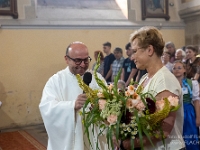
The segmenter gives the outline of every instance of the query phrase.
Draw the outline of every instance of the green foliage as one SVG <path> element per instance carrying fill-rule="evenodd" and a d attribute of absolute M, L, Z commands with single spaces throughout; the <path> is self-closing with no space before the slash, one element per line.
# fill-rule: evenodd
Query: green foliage
<path fill-rule="evenodd" d="M 164 145 L 164 135 L 163 131 L 161 127 L 162 121 L 168 116 L 171 111 L 176 111 L 180 106 L 171 106 L 167 98 L 164 98 L 164 106 L 162 110 L 156 111 L 150 114 L 150 110 L 148 107 L 147 98 L 151 100 L 155 103 L 156 101 L 155 97 L 150 92 L 142 93 L 144 87 L 140 86 L 135 91 L 134 89 L 134 94 L 130 94 L 132 91 L 128 91 L 130 93 L 126 94 L 127 91 L 118 91 L 117 85 L 121 74 L 121 69 L 118 73 L 114 80 L 114 84 L 107 86 L 104 80 L 100 80 L 97 74 L 97 70 L 100 65 L 100 56 L 99 54 L 97 61 L 94 71 L 94 76 L 101 90 L 97 91 L 91 89 L 81 81 L 83 80 L 78 75 L 77 77 L 80 87 L 85 90 L 88 97 L 83 107 L 83 111 L 82 113 L 84 128 L 84 133 L 88 136 L 89 144 L 92 146 L 90 139 L 92 138 L 88 129 L 92 128 L 93 136 L 95 126 L 99 127 L 100 131 L 97 138 L 102 135 L 106 132 L 106 136 L 107 142 L 109 149 L 114 149 L 114 144 L 112 139 L 114 135 L 117 141 L 119 140 L 130 139 L 131 145 L 131 149 L 134 150 L 134 139 L 138 137 L 141 149 L 144 149 L 144 145 L 143 141 L 144 135 L 148 139 L 153 146 L 154 146 L 151 138 L 154 137 L 161 138 Z M 130 106 L 130 109 L 127 105 L 130 99 L 135 102 L 139 102 L 144 105 L 144 109 L 140 110 L 139 108 Z M 93 149 L 98 150 L 99 148 L 99 144 L 98 141 Z M 105 102 L 102 109 L 100 107 L 100 101 Z M 118 118 L 114 121 L 109 119 L 110 116 Z M 99 91 L 102 97 L 97 96 Z"/>

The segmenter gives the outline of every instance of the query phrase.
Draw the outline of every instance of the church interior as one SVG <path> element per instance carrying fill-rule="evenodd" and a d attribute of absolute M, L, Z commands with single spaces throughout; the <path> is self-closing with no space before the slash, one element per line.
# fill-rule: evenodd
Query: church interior
<path fill-rule="evenodd" d="M 66 63 L 64 59 L 66 49 L 68 45 L 74 41 L 80 41 L 84 43 L 88 46 L 89 52 L 92 59 L 91 65 L 95 60 L 93 54 L 95 50 L 102 50 L 102 44 L 108 41 L 112 43 L 112 50 L 116 47 L 120 47 L 124 49 L 125 45 L 129 42 L 130 34 L 135 30 L 143 26 L 154 26 L 160 30 L 163 35 L 165 42 L 172 41 L 177 49 L 187 45 L 191 45 L 200 46 L 200 0 L 164 0 L 164 5 L 158 8 L 154 6 L 147 0 L 56 0 L 10 0 L 8 5 L 9 9 L 4 9 L 4 1 L 0 1 L 0 93 L 0 134 L 11 131 L 24 130 L 30 134 L 45 146 L 47 146 L 47 136 L 39 109 L 39 105 L 41 98 L 43 89 L 47 80 L 54 74 L 60 70 L 66 67 Z"/>

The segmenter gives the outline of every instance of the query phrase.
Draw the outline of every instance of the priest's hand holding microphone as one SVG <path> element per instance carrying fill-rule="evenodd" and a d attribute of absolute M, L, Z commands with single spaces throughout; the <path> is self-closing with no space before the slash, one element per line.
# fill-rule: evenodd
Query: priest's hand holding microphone
<path fill-rule="evenodd" d="M 86 93 L 85 95 L 83 90 L 83 94 L 78 95 L 78 96 L 75 103 L 75 110 L 78 110 L 82 108 L 85 103 L 85 102 L 87 99 Z M 90 82 L 91 84 L 92 78 L 92 74 L 90 72 L 86 72 L 83 76 L 83 80 L 85 84 L 89 86 Z"/>

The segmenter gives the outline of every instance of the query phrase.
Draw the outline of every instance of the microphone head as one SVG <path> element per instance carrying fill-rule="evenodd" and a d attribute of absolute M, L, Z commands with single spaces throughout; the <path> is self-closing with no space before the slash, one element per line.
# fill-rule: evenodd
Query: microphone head
<path fill-rule="evenodd" d="M 91 83 L 92 79 L 92 74 L 90 72 L 86 72 L 83 76 L 83 80 L 86 85 L 89 85 Z"/>

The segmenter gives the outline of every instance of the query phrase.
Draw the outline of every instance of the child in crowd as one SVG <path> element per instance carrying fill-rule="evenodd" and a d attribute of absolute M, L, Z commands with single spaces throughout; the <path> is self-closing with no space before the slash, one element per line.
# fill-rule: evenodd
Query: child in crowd
<path fill-rule="evenodd" d="M 192 80 L 188 78 L 185 77 L 186 67 L 184 63 L 180 60 L 174 62 L 173 71 L 172 71 L 180 83 L 180 84 L 182 88 L 183 97 L 184 113 L 184 119 L 183 132 L 183 136 L 187 150 L 198 150 L 200 149 L 199 142 L 199 135 L 198 126 L 200 126 L 200 104 L 199 89 L 199 85 L 197 80 Z"/>

